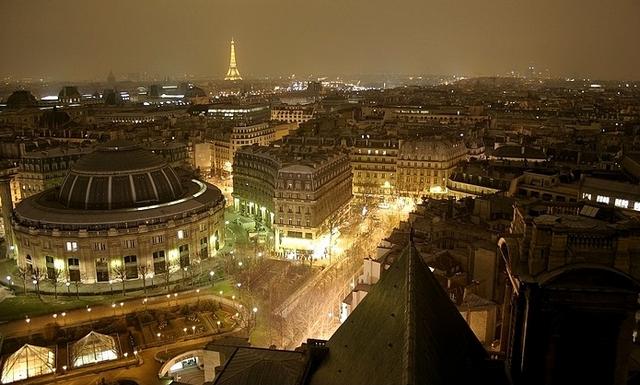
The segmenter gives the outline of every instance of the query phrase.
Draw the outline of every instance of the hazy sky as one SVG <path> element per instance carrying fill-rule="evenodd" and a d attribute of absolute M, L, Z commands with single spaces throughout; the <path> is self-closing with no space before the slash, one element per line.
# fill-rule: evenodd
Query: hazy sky
<path fill-rule="evenodd" d="M 548 68 L 554 76 L 587 76 L 595 78 L 640 79 L 640 0 L 309 0 L 0 0 L 0 75 L 51 77 L 69 79 L 105 78 L 111 68 L 117 74 L 135 72 L 173 76 L 186 73 L 204 77 L 223 77 L 228 63 L 228 40 L 235 37 L 239 71 L 244 75 L 258 76 L 288 74 L 452 74 L 485 75 L 503 74 L 512 69 L 524 70 L 530 63 L 541 69 Z"/>

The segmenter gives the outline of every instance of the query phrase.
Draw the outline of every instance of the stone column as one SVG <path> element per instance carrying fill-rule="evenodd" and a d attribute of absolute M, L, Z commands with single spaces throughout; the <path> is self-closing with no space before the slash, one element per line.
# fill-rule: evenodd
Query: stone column
<path fill-rule="evenodd" d="M 11 177 L 2 177 L 0 180 L 0 200 L 2 207 L 2 216 L 5 232 L 5 239 L 7 250 L 7 257 L 14 258 L 15 247 L 15 243 L 11 219 L 13 210 L 13 205 L 11 191 Z"/>

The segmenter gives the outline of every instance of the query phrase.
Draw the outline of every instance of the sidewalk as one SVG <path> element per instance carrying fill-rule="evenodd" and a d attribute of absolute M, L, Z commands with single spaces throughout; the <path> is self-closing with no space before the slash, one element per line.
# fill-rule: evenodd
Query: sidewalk
<path fill-rule="evenodd" d="M 8 337 L 26 336 L 44 328 L 47 324 L 56 323 L 62 326 L 75 326 L 96 321 L 100 319 L 124 315 L 150 309 L 182 305 L 208 299 L 230 306 L 245 316 L 246 310 L 245 306 L 228 298 L 209 293 L 202 289 L 198 293 L 195 289 L 172 294 L 168 299 L 166 294 L 146 297 L 146 301 L 139 298 L 121 301 L 115 309 L 109 304 L 94 306 L 67 311 L 64 316 L 58 313 L 55 319 L 52 314 L 37 316 L 27 319 L 13 321 L 0 325 L 0 335 Z"/>

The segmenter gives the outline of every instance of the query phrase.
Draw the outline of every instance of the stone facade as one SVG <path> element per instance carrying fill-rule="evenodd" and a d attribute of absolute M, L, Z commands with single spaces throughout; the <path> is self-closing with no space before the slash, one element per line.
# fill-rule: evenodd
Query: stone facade
<path fill-rule="evenodd" d="M 255 216 L 268 225 L 273 225 L 275 233 L 275 249 L 280 252 L 301 253 L 312 253 L 315 249 L 328 247 L 334 223 L 348 208 L 351 197 L 352 178 L 348 155 L 342 151 L 286 147 L 282 148 L 253 146 L 241 149 L 236 156 L 234 164 L 234 205 L 236 209 Z"/>

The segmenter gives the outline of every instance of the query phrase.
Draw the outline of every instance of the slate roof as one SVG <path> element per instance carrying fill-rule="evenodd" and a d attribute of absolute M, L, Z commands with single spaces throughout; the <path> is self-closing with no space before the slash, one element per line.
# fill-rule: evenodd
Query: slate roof
<path fill-rule="evenodd" d="M 237 347 L 229 356 L 213 383 L 215 385 L 295 385 L 300 384 L 307 364 L 306 356 L 304 352 L 252 348 L 248 347 Z"/>
<path fill-rule="evenodd" d="M 411 242 L 399 258 L 389 269 L 344 323 L 327 342 L 328 354 L 311 377 L 310 385 L 350 384 L 355 385 L 397 384 L 408 385 L 418 384 L 441 385 L 452 385 L 474 383 L 482 384 L 503 383 L 489 379 L 486 352 L 422 259 Z"/>

